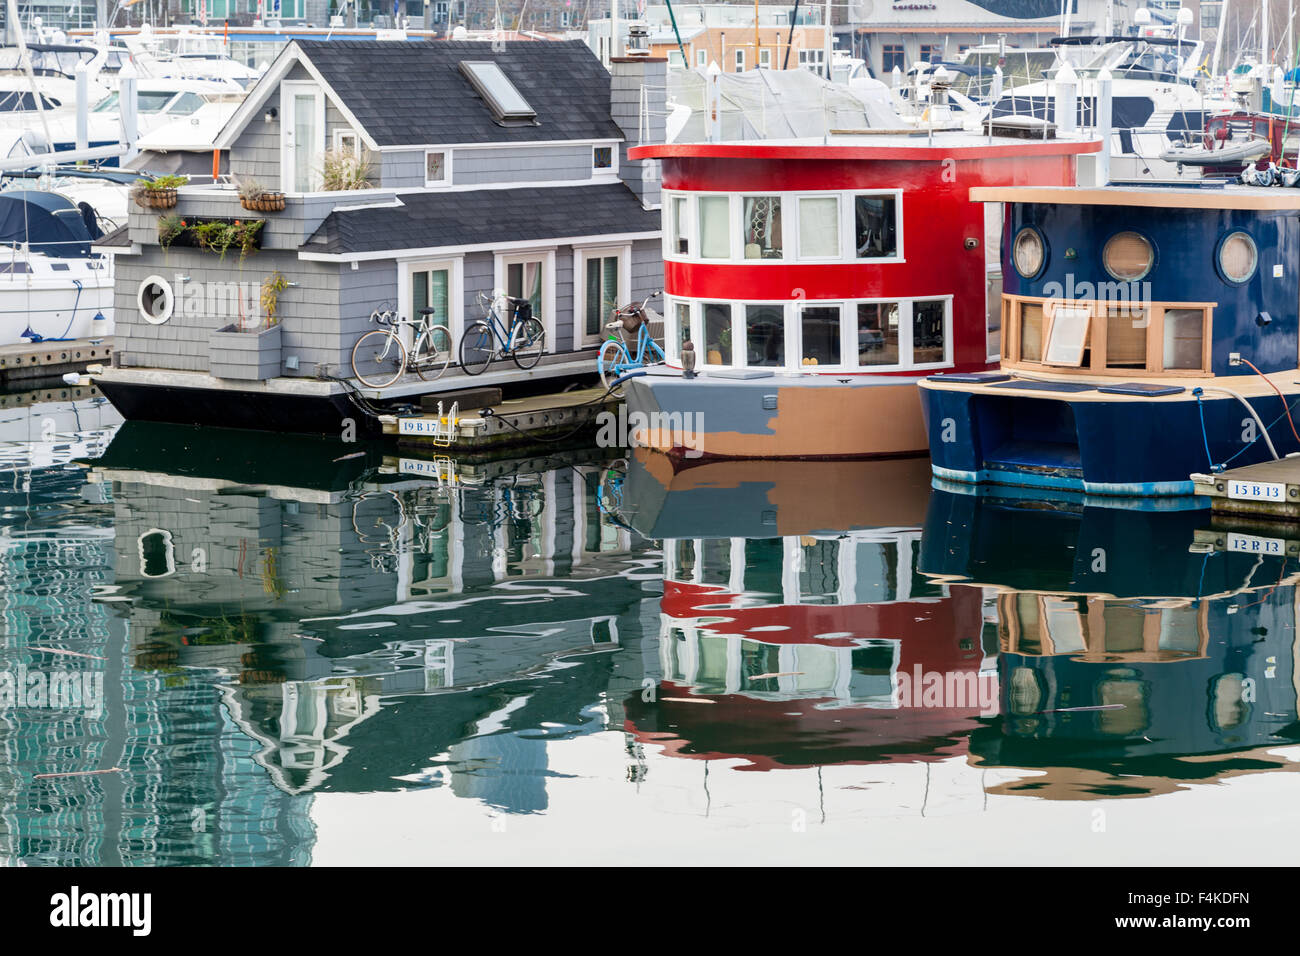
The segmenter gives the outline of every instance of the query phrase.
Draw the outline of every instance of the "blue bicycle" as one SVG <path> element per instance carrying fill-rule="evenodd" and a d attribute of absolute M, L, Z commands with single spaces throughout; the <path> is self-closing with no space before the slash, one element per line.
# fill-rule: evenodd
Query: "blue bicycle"
<path fill-rule="evenodd" d="M 639 305 L 633 303 L 613 311 L 613 320 L 604 327 L 611 332 L 609 339 L 604 342 L 598 355 L 598 369 L 602 383 L 607 390 L 613 392 L 612 384 L 627 372 L 667 361 L 663 350 L 654 340 L 649 331 L 650 322 L 659 317 L 648 306 L 649 301 L 661 293 L 653 292 Z M 635 355 L 631 354 L 623 338 L 619 334 L 620 330 L 624 336 L 635 334 Z"/>
<path fill-rule="evenodd" d="M 536 366 L 544 352 L 545 329 L 540 319 L 533 315 L 530 300 L 501 295 L 493 296 L 480 292 L 477 297 L 485 309 L 484 318 L 471 324 L 462 335 L 459 352 L 462 370 L 469 375 L 479 375 L 496 357 L 509 355 L 521 369 L 528 370 Z M 508 325 L 500 316 L 498 303 L 510 309 L 511 317 Z"/>

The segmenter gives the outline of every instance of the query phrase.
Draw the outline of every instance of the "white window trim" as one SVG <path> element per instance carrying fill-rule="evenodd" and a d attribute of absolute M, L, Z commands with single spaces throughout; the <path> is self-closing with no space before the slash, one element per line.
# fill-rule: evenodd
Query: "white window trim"
<path fill-rule="evenodd" d="M 425 149 L 422 154 L 423 169 L 422 174 L 425 178 L 425 188 L 433 188 L 450 187 L 453 183 L 453 151 L 449 149 L 438 149 Z M 427 180 L 428 158 L 431 153 L 442 153 L 444 157 L 444 174 L 442 180 Z"/>
<path fill-rule="evenodd" d="M 414 273 L 445 269 L 449 271 L 449 315 L 446 323 L 451 333 L 453 343 L 458 344 L 464 330 L 464 257 L 453 258 L 399 260 L 398 279 L 398 313 L 410 319 L 419 320 L 417 315 L 406 316 L 406 309 L 411 301 L 413 288 L 412 277 Z M 414 343 L 414 330 L 405 326 L 402 330 L 403 344 L 410 348 Z"/>
<path fill-rule="evenodd" d="M 359 154 L 362 147 L 362 140 L 360 134 L 349 126 L 335 129 L 332 134 L 332 147 L 335 152 L 342 152 L 342 142 L 345 137 L 352 137 L 355 141 L 355 147 Z"/>
<path fill-rule="evenodd" d="M 597 334 L 593 337 L 587 336 L 584 331 L 586 304 L 586 290 L 585 273 L 587 259 L 618 256 L 618 287 L 616 299 L 622 305 L 631 294 L 631 245 L 614 245 L 578 248 L 574 250 L 574 313 L 572 348 L 576 350 L 598 348 L 607 336 L 603 326 L 610 319 L 602 317 Z"/>
<path fill-rule="evenodd" d="M 317 191 L 319 172 L 314 170 L 310 175 L 312 182 L 306 184 L 309 188 L 302 188 L 304 184 L 294 182 L 293 151 L 290 141 L 292 122 L 292 106 L 294 95 L 311 92 L 315 98 L 316 122 L 318 132 L 318 142 L 314 144 L 314 152 L 318 155 L 325 150 L 326 138 L 326 112 L 325 105 L 326 97 L 324 89 L 314 81 L 285 81 L 281 83 L 279 116 L 280 130 L 280 175 L 282 192 L 293 195 L 302 195 Z"/>
<path fill-rule="evenodd" d="M 697 369 L 705 369 L 707 354 L 704 333 L 704 307 L 706 303 L 730 304 L 734 363 L 713 368 L 748 368 L 746 341 L 746 319 L 748 306 L 776 305 L 784 309 L 786 362 L 784 366 L 751 366 L 778 372 L 809 374 L 862 374 L 924 372 L 953 367 L 953 353 L 953 294 L 874 298 L 729 301 L 717 298 L 689 298 L 681 296 L 665 296 L 665 350 L 668 363 L 680 366 L 680 354 L 673 335 L 673 311 L 678 303 L 687 305 L 690 315 L 690 340 L 696 344 Z M 857 361 L 857 306 L 861 304 L 897 304 L 899 308 L 899 363 L 891 365 L 860 365 Z M 840 315 L 841 356 L 853 359 L 838 365 L 803 366 L 802 325 L 798 317 L 802 308 L 839 308 Z M 941 301 L 945 303 L 944 336 L 944 358 L 941 362 L 913 363 L 913 304 L 919 301 Z"/>
<path fill-rule="evenodd" d="M 542 313 L 541 318 L 546 334 L 546 351 L 554 353 L 557 349 L 556 334 L 556 251 L 554 247 L 544 247 L 530 251 L 494 255 L 493 290 L 506 290 L 506 278 L 507 266 L 511 264 L 532 262 L 539 259 L 543 261 L 542 282 Z"/>
<path fill-rule="evenodd" d="M 707 50 L 703 48 L 699 48 L 694 51 L 695 55 L 695 61 L 696 67 L 707 67 Z"/>
<path fill-rule="evenodd" d="M 734 72 L 744 72 L 746 69 L 746 52 L 744 47 L 737 47 L 734 51 Z"/>
<path fill-rule="evenodd" d="M 772 62 L 772 50 L 769 48 L 760 48 L 758 58 L 758 68 L 770 69 Z"/>
<path fill-rule="evenodd" d="M 619 173 L 620 150 L 616 144 L 596 143 L 591 146 L 591 169 L 593 178 L 606 178 L 615 176 Z M 596 149 L 606 148 L 610 149 L 611 165 L 605 168 L 597 168 L 595 164 L 595 155 Z"/>
<path fill-rule="evenodd" d="M 665 190 L 661 198 L 663 245 L 663 258 L 669 261 L 716 264 L 725 263 L 764 267 L 803 263 L 816 264 L 854 264 L 887 265 L 906 263 L 904 227 L 904 190 L 836 190 L 816 191 L 748 190 L 738 192 L 675 190 Z M 859 258 L 856 254 L 855 198 L 859 196 L 886 196 L 894 198 L 896 215 L 896 255 L 876 258 Z M 744 259 L 743 199 L 757 196 L 780 198 L 782 205 L 782 258 Z M 801 200 L 834 198 L 838 200 L 839 254 L 833 257 L 804 257 L 799 246 L 799 218 L 802 213 Z M 701 253 L 702 231 L 699 201 L 708 198 L 728 198 L 729 254 L 727 258 L 703 257 Z M 672 248 L 671 215 L 672 201 L 677 198 L 686 198 L 686 217 L 685 230 L 688 242 L 688 254 L 678 254 Z"/>

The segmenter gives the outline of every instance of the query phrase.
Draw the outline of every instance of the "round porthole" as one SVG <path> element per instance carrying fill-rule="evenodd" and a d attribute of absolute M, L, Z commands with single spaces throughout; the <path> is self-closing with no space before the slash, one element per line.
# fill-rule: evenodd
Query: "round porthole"
<path fill-rule="evenodd" d="M 1013 262 L 1018 273 L 1025 278 L 1033 278 L 1041 272 L 1045 262 L 1045 245 L 1041 234 L 1033 227 L 1024 227 L 1017 234 L 1013 243 Z"/>
<path fill-rule="evenodd" d="M 1234 283 L 1244 283 L 1254 275 L 1258 264 L 1258 255 L 1257 248 L 1252 238 L 1244 232 L 1232 232 L 1221 242 L 1218 252 L 1218 264 L 1223 277 Z"/>
<path fill-rule="evenodd" d="M 1107 242 L 1103 250 L 1103 263 L 1108 273 L 1115 279 L 1122 281 L 1135 281 L 1147 275 L 1154 264 L 1154 250 L 1150 241 L 1137 232 L 1125 231 L 1112 236 Z"/>
<path fill-rule="evenodd" d="M 150 324 L 158 325 L 167 322 L 173 313 L 175 302 L 172 286 L 162 276 L 152 275 L 141 281 L 137 293 L 137 304 L 141 317 Z"/>

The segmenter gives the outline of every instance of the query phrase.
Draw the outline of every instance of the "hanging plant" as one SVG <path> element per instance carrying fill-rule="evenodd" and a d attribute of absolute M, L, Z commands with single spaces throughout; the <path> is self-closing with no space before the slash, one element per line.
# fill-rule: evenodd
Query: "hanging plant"
<path fill-rule="evenodd" d="M 132 186 L 131 193 L 133 200 L 142 208 L 165 209 L 173 208 L 177 202 L 178 195 L 177 190 L 188 183 L 188 177 L 180 175 L 168 175 L 139 180 Z"/>
<path fill-rule="evenodd" d="M 239 249 L 239 259 L 240 263 L 250 253 L 256 251 L 261 230 L 265 224 L 265 220 L 233 221 L 211 220 L 193 224 L 188 228 L 199 248 L 214 252 L 223 259 L 232 247 Z"/>
<path fill-rule="evenodd" d="M 185 232 L 188 223 L 180 215 L 170 214 L 159 218 L 157 226 L 157 232 L 160 246 L 165 250 L 169 249 L 172 243 Z"/>

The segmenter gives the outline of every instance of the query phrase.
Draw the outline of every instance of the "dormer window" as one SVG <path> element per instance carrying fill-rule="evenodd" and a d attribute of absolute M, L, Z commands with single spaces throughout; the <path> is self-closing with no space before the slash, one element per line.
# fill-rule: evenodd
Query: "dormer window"
<path fill-rule="evenodd" d="M 614 166 L 613 153 L 612 147 L 608 146 L 593 146 L 592 161 L 593 172 L 596 173 L 612 171 Z"/>
<path fill-rule="evenodd" d="M 450 152 L 443 150 L 430 150 L 425 152 L 426 176 L 426 186 L 432 187 L 450 185 L 451 180 L 450 167 Z"/>
<path fill-rule="evenodd" d="M 462 72 L 492 112 L 496 122 L 502 125 L 536 125 L 536 112 L 496 62 L 488 61 L 461 61 L 459 65 Z"/>

